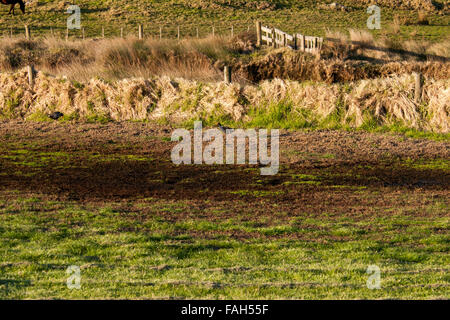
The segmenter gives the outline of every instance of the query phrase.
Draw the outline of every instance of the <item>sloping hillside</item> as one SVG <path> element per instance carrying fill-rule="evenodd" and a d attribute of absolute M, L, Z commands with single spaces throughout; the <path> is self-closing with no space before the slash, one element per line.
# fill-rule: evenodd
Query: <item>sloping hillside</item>
<path fill-rule="evenodd" d="M 22 32 L 22 25 L 26 23 L 32 25 L 35 33 L 50 33 L 51 28 L 62 35 L 65 31 L 66 20 L 69 15 L 65 12 L 70 3 L 75 3 L 82 8 L 82 23 L 89 36 L 100 36 L 103 26 L 107 35 L 118 35 L 122 26 L 126 32 L 135 32 L 139 23 L 144 24 L 148 34 L 159 35 L 159 28 L 162 27 L 165 36 L 176 36 L 179 25 L 182 36 L 195 36 L 198 28 L 200 35 L 211 33 L 213 25 L 217 34 L 230 34 L 232 25 L 239 32 L 253 26 L 256 19 L 271 23 L 290 32 L 299 31 L 316 35 L 323 35 L 326 28 L 333 29 L 365 28 L 368 15 L 366 10 L 371 0 L 350 0 L 340 1 L 348 10 L 336 10 L 322 6 L 333 1 L 256 0 L 242 1 L 216 0 L 212 1 L 198 0 L 174 0 L 168 1 L 146 0 L 139 1 L 111 0 L 96 1 L 80 0 L 75 2 L 67 1 L 29 0 L 27 9 L 28 15 L 7 16 L 8 7 L 2 6 L 1 24 L 3 33 L 9 33 L 11 25 L 15 33 Z M 382 29 L 376 32 L 393 37 L 409 38 L 412 32 L 421 37 L 437 41 L 448 35 L 450 16 L 443 11 L 448 7 L 448 1 L 414 0 L 378 1 L 382 7 Z M 411 23 L 407 25 L 400 25 L 400 30 L 391 30 L 396 17 L 408 19 Z M 427 11 L 428 25 L 416 24 L 420 10 Z"/>

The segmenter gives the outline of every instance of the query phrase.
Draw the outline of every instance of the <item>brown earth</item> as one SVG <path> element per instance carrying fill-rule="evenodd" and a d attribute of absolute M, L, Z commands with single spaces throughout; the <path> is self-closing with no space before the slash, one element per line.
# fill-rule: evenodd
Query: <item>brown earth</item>
<path fill-rule="evenodd" d="M 175 143 L 168 141 L 173 129 L 143 123 L 73 124 L 18 122 L 0 122 L 0 193 L 2 198 L 14 197 L 14 193 L 24 194 L 37 192 L 51 199 L 67 201 L 129 203 L 151 198 L 187 203 L 189 209 L 164 213 L 166 219 L 174 221 L 191 217 L 204 217 L 213 219 L 231 217 L 251 208 L 253 213 L 249 220 L 264 216 L 270 216 L 275 212 L 287 212 L 290 217 L 307 213 L 313 215 L 323 213 L 358 216 L 376 214 L 372 207 L 398 208 L 407 203 L 407 208 L 416 205 L 432 204 L 435 199 L 449 199 L 450 173 L 448 162 L 450 155 L 450 142 L 407 139 L 401 136 L 342 131 L 282 132 L 280 139 L 280 172 L 274 176 L 260 176 L 258 166 L 242 165 L 172 165 L 170 158 L 170 152 Z M 40 164 L 35 158 L 21 159 L 13 157 L 26 153 L 47 155 L 50 159 Z M 58 153 L 66 153 L 71 156 L 63 162 L 59 161 Z M 444 165 L 433 167 L 426 166 L 442 159 Z"/>

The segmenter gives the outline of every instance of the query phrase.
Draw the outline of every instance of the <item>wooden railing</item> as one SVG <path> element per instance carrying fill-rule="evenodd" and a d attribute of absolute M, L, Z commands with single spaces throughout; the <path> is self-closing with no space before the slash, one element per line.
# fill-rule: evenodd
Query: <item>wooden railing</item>
<path fill-rule="evenodd" d="M 307 36 L 297 33 L 292 35 L 282 31 L 276 28 L 267 27 L 262 25 L 260 21 L 256 23 L 257 33 L 257 45 L 259 46 L 264 43 L 269 46 L 277 48 L 282 47 L 289 47 L 295 50 L 299 50 L 305 52 L 313 53 L 317 53 L 321 50 L 323 43 L 323 38 L 319 37 L 311 36 Z"/>

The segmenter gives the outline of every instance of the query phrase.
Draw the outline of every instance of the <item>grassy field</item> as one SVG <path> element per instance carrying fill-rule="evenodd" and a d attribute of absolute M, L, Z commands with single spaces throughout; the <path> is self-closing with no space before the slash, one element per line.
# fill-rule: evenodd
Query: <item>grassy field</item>
<path fill-rule="evenodd" d="M 100 38 L 103 27 L 107 38 L 117 37 L 123 27 L 126 34 L 136 36 L 138 24 L 143 24 L 147 37 L 158 36 L 161 26 L 165 40 L 128 38 L 64 42 L 69 1 L 31 1 L 26 15 L 6 16 L 8 7 L 1 5 L 0 83 L 0 299 L 450 299 L 450 147 L 448 119 L 449 30 L 450 16 L 444 12 L 382 7 L 382 28 L 366 34 L 367 5 L 358 0 L 343 0 L 348 12 L 320 8 L 326 1 L 131 0 L 73 1 L 82 8 L 82 23 L 88 37 Z M 279 173 L 274 176 L 261 176 L 257 165 L 173 165 L 171 134 L 175 127 L 191 128 L 195 120 L 202 120 L 205 127 L 216 127 L 218 123 L 237 128 L 281 128 Z M 332 35 L 344 40 L 346 36 L 339 33 L 354 28 L 346 37 L 363 44 L 326 43 L 320 55 L 303 54 L 287 49 L 255 48 L 253 31 L 256 19 L 290 32 L 321 36 Z M 420 71 L 425 77 L 421 104 L 415 100 L 413 71 Z M 80 267 L 81 287 L 73 290 L 67 286 L 69 266 Z M 380 268 L 380 289 L 368 289 L 369 265 Z M 225 63 L 233 68 L 233 84 L 222 83 Z M 32 25 L 32 41 L 22 39 L 24 24 Z M 209 37 L 214 26 L 216 35 L 230 35 L 232 26 L 239 37 Z M 58 121 L 49 120 L 49 113 L 56 111 L 65 113 Z M 35 66 L 34 81 L 29 84 L 27 65 Z M 179 26 L 182 38 L 199 36 L 206 39 L 175 40 Z M 81 30 L 71 31 L 71 38 L 81 38 Z M 54 37 L 38 39 L 53 32 Z"/>
<path fill-rule="evenodd" d="M 448 212 L 448 203 L 440 199 L 421 207 L 412 208 L 410 204 L 422 197 L 412 192 L 398 197 L 405 202 L 401 208 L 385 208 L 379 205 L 372 208 L 380 217 L 322 215 L 306 214 L 279 221 L 276 215 L 289 215 L 289 212 L 278 212 L 275 203 L 269 201 L 263 192 L 258 201 L 274 213 L 269 226 L 258 226 L 264 222 L 245 221 L 253 212 L 246 211 L 233 218 L 219 218 L 215 221 L 201 218 L 203 210 L 191 207 L 188 201 L 168 201 L 148 199 L 122 204 L 108 203 L 102 206 L 43 200 L 39 196 L 0 202 L 1 239 L 0 264 L 0 298 L 188 298 L 276 299 L 281 298 L 309 299 L 336 298 L 449 298 L 448 253 L 448 237 L 440 232 L 448 228 L 449 218 L 440 216 Z M 366 287 L 366 268 L 373 263 L 381 268 L 382 290 L 371 290 Z M 70 291 L 66 286 L 66 268 L 70 265 L 81 266 L 82 289 Z M 215 209 L 219 213 L 231 213 L 246 207 L 242 201 L 233 201 Z M 200 217 L 173 223 L 164 218 L 166 214 L 195 214 Z M 361 188 L 347 193 L 374 200 L 380 196 Z M 254 239 L 238 240 L 226 236 L 235 233 L 246 235 Z M 424 215 L 436 215 L 435 219 L 416 217 Z M 296 239 L 292 236 L 309 237 L 309 241 Z M 203 234 L 217 234 L 206 240 Z"/>
<path fill-rule="evenodd" d="M 268 24 L 272 24 L 286 31 L 320 36 L 325 34 L 325 29 L 346 31 L 350 28 L 366 29 L 367 13 L 367 6 L 357 1 L 342 1 L 349 7 L 349 11 L 332 10 L 319 8 L 321 2 L 311 0 L 299 1 L 290 0 L 282 1 L 211 1 L 195 0 L 159 1 L 155 0 L 135 1 L 114 0 L 94 1 L 81 0 L 72 2 L 82 8 L 82 23 L 88 36 L 99 37 L 104 26 L 106 36 L 116 36 L 120 34 L 120 28 L 124 27 L 125 33 L 137 34 L 137 24 L 144 24 L 147 35 L 159 36 L 159 30 L 161 26 L 165 37 L 175 37 L 179 25 L 182 37 L 195 36 L 198 27 L 201 37 L 211 33 L 214 25 L 216 34 L 227 35 L 231 33 L 231 25 L 237 33 L 245 30 L 249 27 L 253 30 L 255 20 L 261 20 Z M 373 33 L 395 39 L 406 39 L 411 38 L 438 41 L 447 38 L 450 19 L 448 15 L 431 12 L 426 13 L 428 25 L 418 23 L 419 10 L 404 10 L 382 7 L 382 28 Z M 10 32 L 9 26 L 13 26 L 14 33 L 23 33 L 23 24 L 33 25 L 36 34 L 49 34 L 51 29 L 61 36 L 65 35 L 66 21 L 68 16 L 65 12 L 68 5 L 65 1 L 40 0 L 28 6 L 28 14 L 24 16 L 18 14 L 14 17 L 2 13 L 0 20 L 4 34 Z M 72 35 L 80 37 L 82 33 L 74 31 Z M 268 8 L 261 7 L 261 2 L 268 3 Z M 7 12 L 7 7 L 3 6 L 3 12 Z M 441 4 L 447 1 L 440 0 Z"/>
<path fill-rule="evenodd" d="M 145 298 L 318 299 L 405 298 L 412 299 L 449 298 L 449 180 L 448 141 L 436 142 L 373 134 L 329 131 L 311 133 L 291 132 L 281 141 L 282 169 L 276 177 L 260 177 L 258 168 L 249 166 L 175 166 L 170 163 L 169 151 L 173 145 L 163 130 L 155 132 L 153 126 L 127 123 L 103 125 L 33 124 L 3 125 L 0 163 L 0 299 L 70 298 Z M 66 270 L 71 264 L 81 268 L 81 289 L 68 289 Z M 369 265 L 377 265 L 381 272 L 381 289 L 369 290 L 366 285 L 369 276 L 366 272 Z M 101 133 L 108 129 L 108 137 Z"/>

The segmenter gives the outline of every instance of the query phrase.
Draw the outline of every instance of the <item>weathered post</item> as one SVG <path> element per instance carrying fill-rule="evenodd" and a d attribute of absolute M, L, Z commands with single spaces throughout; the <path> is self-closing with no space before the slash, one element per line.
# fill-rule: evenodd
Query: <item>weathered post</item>
<path fill-rule="evenodd" d="M 159 38 L 161 42 L 162 39 L 162 27 L 160 27 L 159 30 Z"/>
<path fill-rule="evenodd" d="M 415 83 L 415 101 L 418 105 L 419 104 L 422 102 L 423 84 L 423 79 L 424 81 L 422 74 L 419 72 L 414 72 L 413 75 L 414 75 Z"/>
<path fill-rule="evenodd" d="M 272 47 L 275 48 L 276 48 L 276 35 L 275 30 L 273 27 L 271 31 L 272 41 Z"/>
<path fill-rule="evenodd" d="M 82 31 L 82 39 L 85 40 L 85 29 L 83 26 Z"/>
<path fill-rule="evenodd" d="M 212 30 L 212 37 L 215 37 L 215 28 L 213 25 Z"/>
<path fill-rule="evenodd" d="M 178 26 L 177 31 L 177 39 L 180 40 L 180 26 Z"/>
<path fill-rule="evenodd" d="M 138 39 L 141 40 L 142 40 L 144 35 L 143 34 L 143 26 L 141 23 L 138 28 Z"/>
<path fill-rule="evenodd" d="M 25 36 L 27 40 L 30 40 L 31 36 L 31 28 L 27 25 L 25 25 Z"/>
<path fill-rule="evenodd" d="M 234 27 L 232 24 L 231 29 L 231 37 L 234 37 Z"/>
<path fill-rule="evenodd" d="M 303 35 L 299 35 L 300 43 L 300 49 L 303 53 L 305 50 L 305 36 Z"/>
<path fill-rule="evenodd" d="M 225 66 L 224 69 L 224 82 L 228 84 L 229 84 L 232 82 L 231 78 L 232 80 L 231 67 L 229 66 Z"/>
<path fill-rule="evenodd" d="M 297 50 L 298 49 L 297 44 L 297 35 L 295 34 L 291 35 L 293 36 L 293 42 L 294 50 Z"/>
<path fill-rule="evenodd" d="M 260 21 L 257 21 L 256 24 L 257 41 L 257 47 L 260 47 L 262 43 L 262 29 L 261 31 L 262 25 Z"/>
<path fill-rule="evenodd" d="M 199 29 L 197 26 L 196 31 L 197 40 L 199 37 Z"/>
<path fill-rule="evenodd" d="M 102 38 L 105 38 L 105 30 L 103 26 L 102 29 Z"/>
<path fill-rule="evenodd" d="M 287 40 L 286 35 L 287 34 L 283 33 L 283 37 L 282 41 L 283 43 L 283 47 L 286 47 L 287 45 Z"/>
<path fill-rule="evenodd" d="M 33 65 L 28 65 L 27 67 L 28 79 L 29 85 L 32 86 L 34 85 L 34 69 Z"/>
<path fill-rule="evenodd" d="M 69 38 L 69 28 L 66 28 L 66 30 L 65 41 L 68 42 Z"/>
<path fill-rule="evenodd" d="M 124 36 L 124 31 L 123 27 L 121 27 L 120 32 L 120 37 L 123 38 Z"/>

